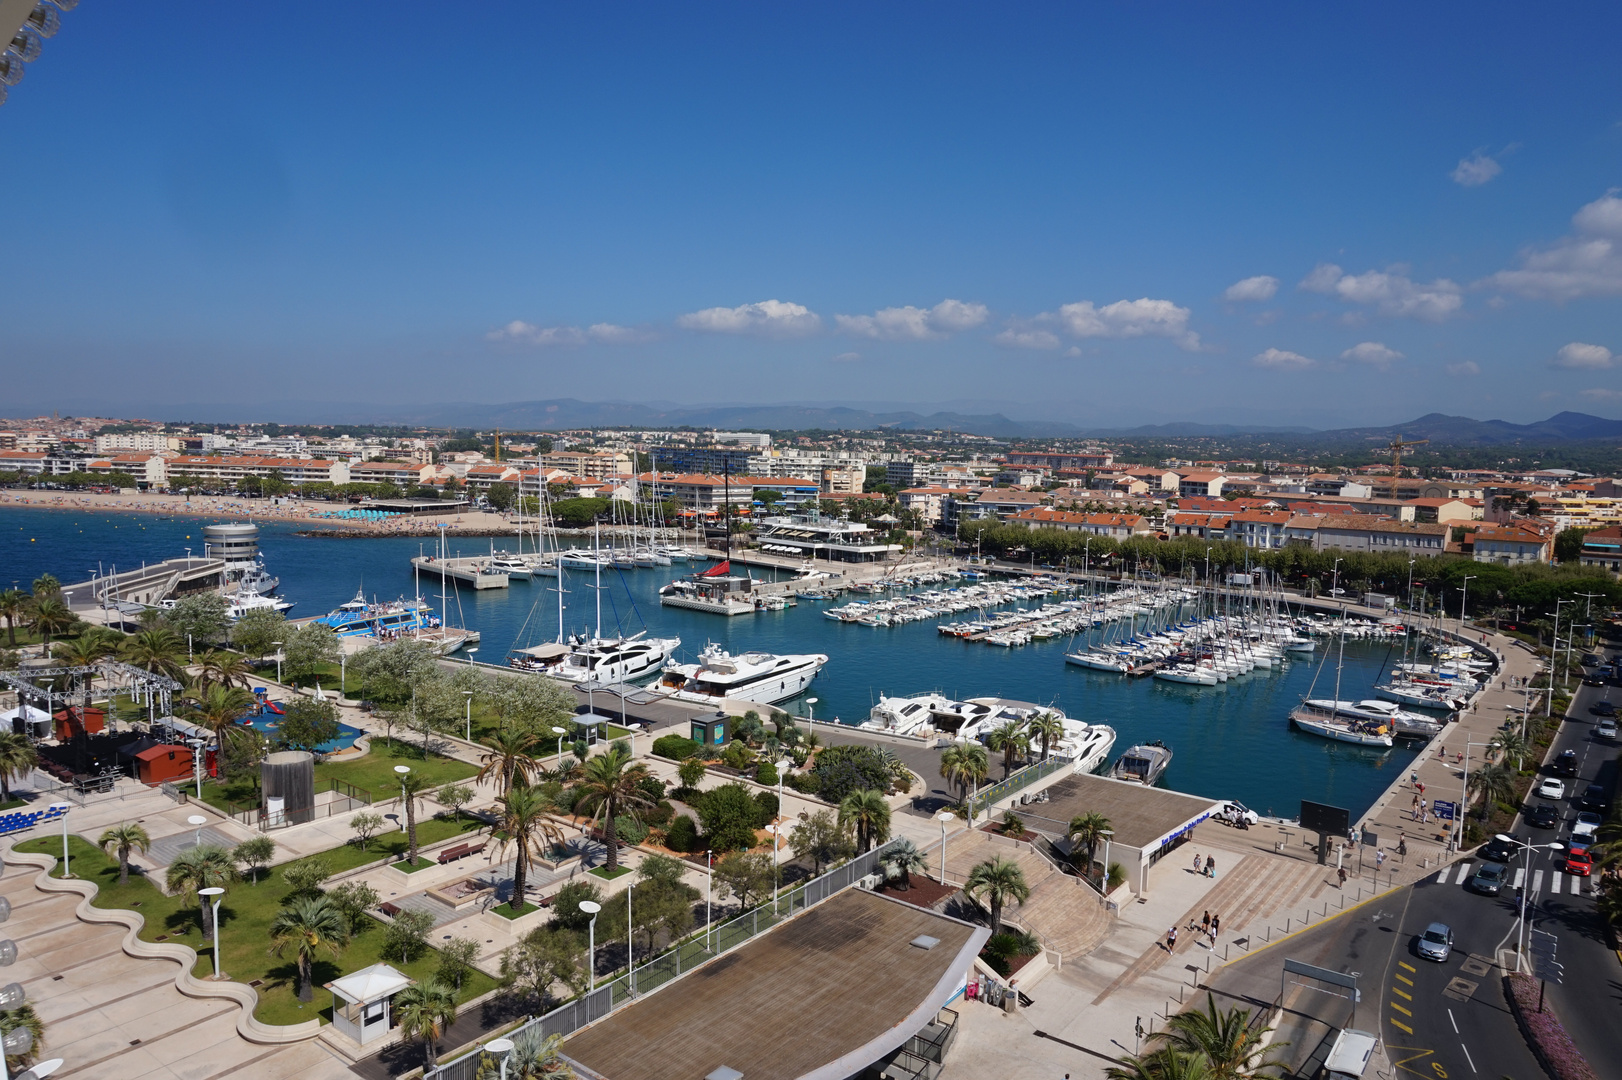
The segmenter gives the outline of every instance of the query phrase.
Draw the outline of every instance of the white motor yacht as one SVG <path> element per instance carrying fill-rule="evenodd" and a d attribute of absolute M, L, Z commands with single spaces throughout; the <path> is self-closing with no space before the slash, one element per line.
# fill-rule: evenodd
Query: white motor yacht
<path fill-rule="evenodd" d="M 858 725 L 862 729 L 907 735 L 920 733 L 923 728 L 951 734 L 976 723 L 992 711 L 988 704 L 957 701 L 932 693 L 910 697 L 881 697 L 873 707 L 867 720 Z"/>
<path fill-rule="evenodd" d="M 648 638 L 638 635 L 630 638 L 572 642 L 570 650 L 547 672 L 557 678 L 573 682 L 589 682 L 610 683 L 630 681 L 659 671 L 680 645 L 680 638 Z"/>
<path fill-rule="evenodd" d="M 658 687 L 676 700 L 710 704 L 726 699 L 773 704 L 795 697 L 807 688 L 829 659 L 825 654 L 781 655 L 762 652 L 751 652 L 734 656 L 712 642 L 699 655 L 699 663 L 690 664 L 666 663 Z"/>
<path fill-rule="evenodd" d="M 1157 740 L 1148 743 L 1135 745 L 1127 749 L 1110 770 L 1110 777 L 1117 780 L 1139 783 L 1147 787 L 1153 787 L 1164 773 L 1173 757 L 1173 751 Z"/>
<path fill-rule="evenodd" d="M 606 553 L 602 554 L 583 548 L 561 550 L 557 555 L 557 564 L 567 569 L 594 570 L 600 568 L 607 569 L 612 567 L 613 563 Z"/>
<path fill-rule="evenodd" d="M 507 574 L 511 578 L 515 578 L 527 580 L 532 577 L 532 567 L 527 561 L 519 557 L 501 551 L 492 556 L 485 565 L 492 570 Z"/>

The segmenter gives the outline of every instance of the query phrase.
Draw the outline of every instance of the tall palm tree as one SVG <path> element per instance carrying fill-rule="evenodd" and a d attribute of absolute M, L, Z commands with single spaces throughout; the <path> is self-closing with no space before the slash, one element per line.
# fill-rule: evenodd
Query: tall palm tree
<path fill-rule="evenodd" d="M 47 573 L 36 579 L 32 582 L 32 594 L 37 599 L 49 596 L 58 596 L 62 590 L 59 580 L 52 575 Z"/>
<path fill-rule="evenodd" d="M 888 840 L 891 826 L 891 808 L 882 792 L 870 789 L 849 792 L 841 802 L 838 809 L 838 821 L 841 827 L 854 826 L 858 843 L 858 853 L 867 853 L 876 843 L 881 844 Z"/>
<path fill-rule="evenodd" d="M 1171 1017 L 1165 1029 L 1153 1037 L 1164 1042 L 1164 1048 L 1174 1054 L 1205 1058 L 1212 1080 L 1246 1080 L 1271 1066 L 1263 1053 L 1262 1040 L 1264 1029 L 1253 1029 L 1249 1022 L 1251 1010 L 1241 1008 L 1218 1010 L 1213 995 L 1208 993 L 1206 1007 L 1202 1010 L 1180 1012 Z M 1272 1042 L 1266 1049 L 1269 1056 L 1274 1048 L 1288 1046 L 1286 1042 Z"/>
<path fill-rule="evenodd" d="M 1514 728 L 1506 726 L 1497 733 L 1489 743 L 1489 749 L 1498 755 L 1500 763 L 1513 757 L 1518 771 L 1524 757 L 1532 751 L 1532 742 Z"/>
<path fill-rule="evenodd" d="M 1111 821 L 1099 812 L 1089 812 L 1072 818 L 1067 829 L 1067 837 L 1072 843 L 1084 846 L 1087 853 L 1086 872 L 1090 877 L 1095 857 L 1097 846 L 1105 840 L 1105 834 L 1111 830 Z"/>
<path fill-rule="evenodd" d="M 538 745 L 537 738 L 532 732 L 516 727 L 504 727 L 482 741 L 489 751 L 480 755 L 481 768 L 475 779 L 480 781 L 495 777 L 499 795 L 504 794 L 516 784 L 523 785 L 531 781 L 539 767 L 535 752 Z"/>
<path fill-rule="evenodd" d="M 250 682 L 253 668 L 244 655 L 225 650 L 211 648 L 202 652 L 196 659 L 200 667 L 199 680 L 203 687 L 215 684 L 225 687 L 238 686 L 246 690 Z"/>
<path fill-rule="evenodd" d="M 425 1060 L 424 1073 L 431 1071 L 437 1067 L 437 1041 L 457 1019 L 455 992 L 436 978 L 426 982 L 414 984 L 399 992 L 393 999 L 393 1013 L 405 1037 L 422 1040 Z"/>
<path fill-rule="evenodd" d="M 1483 766 L 1470 775 L 1467 785 L 1468 792 L 1481 796 L 1482 803 L 1478 815 L 1484 820 L 1490 815 L 1492 807 L 1495 803 L 1514 798 L 1513 776 L 1506 767 L 1500 764 Z"/>
<path fill-rule="evenodd" d="M 204 844 L 183 851 L 168 867 L 166 881 L 168 891 L 197 899 L 199 922 L 206 932 L 206 921 L 203 916 L 203 902 L 197 891 L 203 888 L 223 886 L 236 878 L 236 866 L 230 850 L 220 846 Z"/>
<path fill-rule="evenodd" d="M 1167 1047 L 1144 1055 L 1126 1055 L 1122 1065 L 1108 1065 L 1103 1072 L 1107 1080 L 1214 1080 L 1208 1060 L 1201 1055 L 1177 1053 Z"/>
<path fill-rule="evenodd" d="M 978 864 L 972 868 L 965 882 L 965 891 L 970 897 L 979 900 L 983 895 L 989 907 L 992 933 L 1000 932 L 1003 907 L 1010 899 L 1021 905 L 1030 897 L 1031 890 L 1018 863 L 1012 859 L 998 857 Z"/>
<path fill-rule="evenodd" d="M 1000 752 L 1003 756 L 1003 770 L 1005 779 L 1012 771 L 1014 762 L 1016 757 L 1029 751 L 1030 737 L 1023 722 L 1018 720 L 1009 720 L 992 730 L 987 737 L 987 747 L 994 752 Z"/>
<path fill-rule="evenodd" d="M 15 634 L 17 621 L 26 615 L 29 607 L 29 599 L 26 593 L 15 587 L 0 592 L 0 615 L 6 619 L 7 625 L 9 647 L 16 648 Z"/>
<path fill-rule="evenodd" d="M 293 949 L 297 963 L 299 983 L 297 993 L 299 1000 L 306 1002 L 312 1001 L 313 962 L 323 951 L 336 958 L 349 942 L 351 921 L 333 897 L 322 894 L 294 899 L 276 915 L 269 929 L 272 953 L 280 957 L 290 945 Z"/>
<path fill-rule="evenodd" d="M 414 771 L 403 776 L 402 781 L 402 799 L 407 828 L 409 865 L 415 867 L 418 856 L 418 848 L 415 812 L 417 804 L 426 792 L 433 788 L 433 781 L 424 773 Z"/>
<path fill-rule="evenodd" d="M 902 891 L 910 890 L 912 873 L 926 874 L 929 868 L 927 855 L 910 840 L 904 838 L 899 840 L 883 855 L 883 864 L 887 877 L 900 879 Z"/>
<path fill-rule="evenodd" d="M 57 642 L 52 651 L 55 657 L 73 666 L 84 667 L 92 666 L 116 651 L 116 645 L 109 639 L 110 635 L 99 627 L 81 633 L 77 638 Z"/>
<path fill-rule="evenodd" d="M 119 880 L 120 885 L 126 884 L 129 876 L 129 859 L 132 851 L 138 850 L 144 854 L 149 852 L 152 843 L 150 835 L 139 823 L 124 823 L 106 829 L 99 838 L 98 845 L 105 851 L 112 853 L 116 851 L 120 869 Z"/>
<path fill-rule="evenodd" d="M 254 696 L 244 689 L 221 684 L 210 686 L 197 697 L 195 704 L 186 710 L 188 719 L 210 730 L 215 736 L 217 756 L 223 761 L 225 743 L 228 736 L 235 734 L 252 734 L 252 730 L 237 723 L 254 704 Z"/>
<path fill-rule="evenodd" d="M 576 806 L 577 813 L 582 810 L 602 819 L 607 854 L 606 869 L 611 873 L 618 868 L 618 848 L 615 820 L 622 809 L 635 813 L 636 809 L 653 807 L 654 803 L 640 787 L 640 783 L 652 775 L 646 764 L 632 761 L 628 750 L 617 744 L 607 752 L 592 758 L 585 763 L 581 773 L 580 786 L 583 796 Z"/>
<path fill-rule="evenodd" d="M 989 761 L 985 747 L 977 743 L 955 743 L 941 753 L 940 776 L 959 788 L 961 801 L 967 801 L 970 787 L 978 785 L 989 774 Z"/>
<path fill-rule="evenodd" d="M 60 598 L 58 594 L 51 593 L 35 599 L 31 604 L 29 620 L 32 627 L 41 634 L 43 644 L 48 650 L 53 635 L 59 635 L 71 628 L 79 619 Z"/>
<path fill-rule="evenodd" d="M 540 788 L 515 787 L 499 797 L 496 818 L 490 827 L 493 833 L 503 834 L 498 840 L 499 850 L 504 854 L 509 842 L 516 847 L 512 897 L 509 906 L 517 914 L 523 910 L 527 874 L 530 858 L 563 843 L 562 830 L 546 816 L 555 809 L 551 801 Z"/>
<path fill-rule="evenodd" d="M 1048 759 L 1051 746 L 1064 736 L 1064 725 L 1057 713 L 1046 712 L 1028 721 L 1027 730 L 1029 737 L 1040 740 L 1042 760 Z"/>
<path fill-rule="evenodd" d="M 136 667 L 180 681 L 184 678 L 185 643 L 171 631 L 160 627 L 139 631 L 124 641 L 121 651 L 124 660 Z"/>
<path fill-rule="evenodd" d="M 39 760 L 38 752 L 32 739 L 26 735 L 7 731 L 0 733 L 0 800 L 10 800 L 9 784 L 14 779 L 21 779 L 37 767 Z"/>

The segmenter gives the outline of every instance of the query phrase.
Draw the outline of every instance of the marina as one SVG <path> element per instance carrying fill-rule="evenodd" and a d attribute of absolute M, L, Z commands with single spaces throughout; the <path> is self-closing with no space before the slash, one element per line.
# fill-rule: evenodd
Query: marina
<path fill-rule="evenodd" d="M 602 637 L 681 638 L 674 660 L 691 665 L 711 642 L 732 654 L 824 655 L 829 658 L 807 691 L 781 703 L 789 712 L 852 724 L 865 721 L 881 697 L 936 693 L 958 702 L 990 696 L 1057 708 L 1071 719 L 1116 730 L 1120 747 L 1160 739 L 1178 751 L 1162 782 L 1172 788 L 1238 799 L 1262 813 L 1294 816 L 1300 797 L 1366 809 L 1415 756 L 1415 745 L 1399 739 L 1391 749 L 1354 747 L 1291 729 L 1289 714 L 1308 694 L 1318 657 L 1287 652 L 1278 667 L 1207 687 L 1095 671 L 1064 660 L 1083 644 L 1061 635 L 1016 648 L 987 647 L 939 633 L 935 624 L 964 617 L 949 615 L 881 628 L 825 618 L 823 612 L 863 594 L 810 599 L 825 582 L 797 582 L 796 569 L 752 568 L 754 579 L 774 592 L 799 591 L 799 605 L 732 619 L 659 604 L 659 589 L 706 564 L 602 570 L 602 592 L 592 592 L 596 572 L 565 569 L 561 582 L 565 633 L 593 637 L 600 595 Z M 159 563 L 199 541 L 204 520 L 11 508 L 0 515 L 0 557 L 19 581 L 118 560 L 120 567 Z M 360 582 L 366 597 L 385 604 L 419 595 L 411 564 L 422 543 L 412 536 L 333 540 L 298 535 L 294 525 L 261 524 L 259 542 L 267 567 L 281 579 L 281 594 L 309 613 L 333 611 L 354 598 Z M 481 657 L 497 658 L 556 639 L 559 578 L 537 576 L 498 590 L 459 589 L 462 624 L 482 635 Z M 1401 642 L 1365 635 L 1345 644 L 1342 699 L 1372 699 L 1403 653 Z M 489 558 L 487 540 L 450 540 L 449 558 Z M 442 615 L 437 581 L 425 574 L 420 593 Z M 1009 611 L 1039 609 L 1049 598 L 1016 600 Z"/>

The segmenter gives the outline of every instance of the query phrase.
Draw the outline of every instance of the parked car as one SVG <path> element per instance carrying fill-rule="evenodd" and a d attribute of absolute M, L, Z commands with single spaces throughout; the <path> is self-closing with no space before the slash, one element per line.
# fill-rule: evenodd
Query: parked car
<path fill-rule="evenodd" d="M 1592 841 L 1604 819 L 1597 813 L 1584 811 L 1578 814 L 1576 821 L 1572 824 L 1571 835 L 1574 843 L 1580 840 Z"/>
<path fill-rule="evenodd" d="M 1558 776 L 1575 777 L 1578 771 L 1578 755 L 1574 749 L 1568 749 L 1561 752 L 1550 765 L 1551 772 Z"/>
<path fill-rule="evenodd" d="M 1469 881 L 1469 888 L 1485 895 L 1498 895 L 1506 880 L 1509 870 L 1505 863 L 1484 861 Z"/>
<path fill-rule="evenodd" d="M 1549 777 L 1542 780 L 1535 791 L 1539 797 L 1557 800 L 1565 798 L 1565 785 L 1562 781 L 1553 777 Z"/>
<path fill-rule="evenodd" d="M 1437 922 L 1429 925 L 1418 937 L 1416 944 L 1416 951 L 1421 958 L 1444 963 L 1449 959 L 1453 942 L 1453 936 L 1449 925 Z"/>
<path fill-rule="evenodd" d="M 1576 875 L 1585 877 L 1590 876 L 1593 866 L 1591 855 L 1588 849 L 1584 848 L 1580 849 L 1575 848 L 1567 852 L 1565 866 L 1567 872 Z"/>
<path fill-rule="evenodd" d="M 1544 829 L 1556 828 L 1559 823 L 1559 812 L 1554 806 L 1544 803 L 1539 803 L 1531 810 L 1526 819 L 1533 827 Z"/>
<path fill-rule="evenodd" d="M 1608 807 L 1608 797 L 1604 786 L 1596 783 L 1587 785 L 1579 801 L 1580 808 L 1603 813 Z"/>
<path fill-rule="evenodd" d="M 1614 742 L 1618 740 L 1618 726 L 1615 719 L 1605 718 L 1598 721 L 1594 730 L 1594 737 Z"/>
<path fill-rule="evenodd" d="M 1492 863 L 1507 863 L 1511 861 L 1519 849 L 1516 845 L 1508 842 L 1495 836 L 1479 848 L 1476 854 L 1480 858 Z"/>
<path fill-rule="evenodd" d="M 1259 822 L 1259 815 L 1246 807 L 1241 803 L 1234 801 L 1225 802 L 1217 814 L 1217 818 L 1227 824 L 1241 828 L 1246 828 Z"/>
<path fill-rule="evenodd" d="M 1608 700 L 1601 700 L 1590 705 L 1588 709 L 1589 714 L 1598 717 L 1613 717 L 1617 715 L 1617 711 L 1615 705 Z"/>

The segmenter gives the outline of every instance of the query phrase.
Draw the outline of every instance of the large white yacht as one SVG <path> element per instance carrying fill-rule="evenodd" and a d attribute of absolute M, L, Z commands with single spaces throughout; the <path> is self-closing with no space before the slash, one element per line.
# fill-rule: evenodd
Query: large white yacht
<path fill-rule="evenodd" d="M 680 645 L 680 638 L 644 638 L 640 634 L 629 638 L 587 641 L 581 640 L 572 641 L 570 650 L 546 673 L 566 681 L 608 683 L 629 681 L 652 673 L 660 669 Z"/>
<path fill-rule="evenodd" d="M 870 712 L 869 718 L 858 726 L 863 729 L 905 735 L 932 735 L 936 733 L 954 734 L 964 728 L 974 725 L 992 712 L 992 706 L 986 703 L 954 701 L 937 692 L 909 697 L 893 697 L 881 696 Z"/>
<path fill-rule="evenodd" d="M 760 652 L 751 652 L 734 656 L 712 642 L 699 655 L 698 664 L 667 662 L 658 686 L 676 700 L 710 704 L 726 699 L 773 704 L 795 697 L 806 689 L 829 659 L 825 654 L 782 655 Z"/>
<path fill-rule="evenodd" d="M 1049 744 L 1049 752 L 1074 760 L 1076 771 L 1089 772 L 1103 764 L 1118 735 L 1113 728 L 1103 724 L 1091 724 L 1071 718 L 1055 707 L 1046 707 L 1032 703 L 994 697 L 971 698 L 967 704 L 986 707 L 988 711 L 971 724 L 966 725 L 957 732 L 960 740 L 985 741 L 994 730 L 1011 721 L 1026 724 L 1042 716 L 1051 715 L 1060 721 L 1064 733 Z M 1032 753 L 1040 753 L 1040 739 L 1032 739 Z"/>

